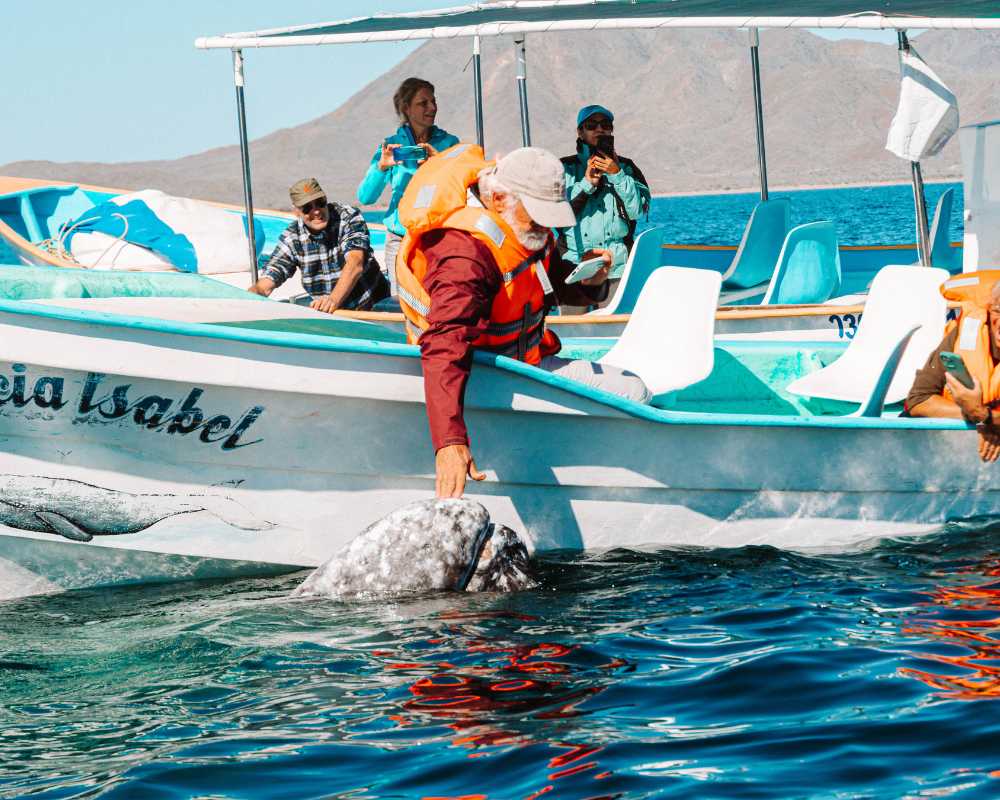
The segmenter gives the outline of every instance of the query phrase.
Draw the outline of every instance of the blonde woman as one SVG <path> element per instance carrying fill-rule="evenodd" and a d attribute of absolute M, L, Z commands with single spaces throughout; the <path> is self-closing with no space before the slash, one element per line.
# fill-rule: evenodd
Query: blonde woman
<path fill-rule="evenodd" d="M 385 139 L 375 151 L 368 169 L 357 191 L 357 197 L 360 203 L 367 205 L 377 202 L 388 183 L 391 187 L 391 194 L 384 222 L 386 227 L 385 264 L 391 285 L 392 295 L 396 293 L 395 258 L 405 232 L 398 219 L 397 206 L 412 176 L 423 160 L 458 143 L 458 138 L 436 126 L 437 105 L 434 86 L 425 80 L 411 76 L 402 82 L 393 97 L 394 107 L 401 123 L 396 132 Z M 424 155 L 397 160 L 398 155 L 393 152 L 401 147 L 416 147 L 423 148 Z"/>

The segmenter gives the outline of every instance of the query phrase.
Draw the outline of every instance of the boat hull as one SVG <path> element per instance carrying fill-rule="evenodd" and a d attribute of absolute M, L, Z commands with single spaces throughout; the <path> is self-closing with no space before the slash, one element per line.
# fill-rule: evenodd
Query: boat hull
<path fill-rule="evenodd" d="M 5 302 L 0 308 L 0 564 L 60 588 L 158 580 L 264 574 L 318 565 L 370 523 L 396 507 L 433 494 L 434 476 L 418 351 L 403 345 L 268 333 L 128 318 L 88 319 L 86 313 Z M 468 496 L 486 505 L 494 519 L 520 531 L 534 550 L 691 545 L 721 547 L 763 544 L 796 549 L 853 547 L 874 537 L 918 534 L 951 521 L 1000 514 L 1000 476 L 976 457 L 975 433 L 941 420 L 868 420 L 685 413 L 647 408 L 597 393 L 504 358 L 477 365 L 468 388 L 466 411 L 477 462 L 489 477 L 470 486 Z"/>

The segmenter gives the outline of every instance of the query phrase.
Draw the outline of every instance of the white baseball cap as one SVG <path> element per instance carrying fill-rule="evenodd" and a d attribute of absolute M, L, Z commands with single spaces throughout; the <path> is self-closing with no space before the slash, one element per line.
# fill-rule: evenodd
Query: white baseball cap
<path fill-rule="evenodd" d="M 495 171 L 496 178 L 517 196 L 534 222 L 542 226 L 552 228 L 563 228 L 575 226 L 576 220 L 572 208 L 566 199 L 564 168 L 559 159 L 547 150 L 534 147 L 524 147 L 513 151 L 497 161 Z"/>

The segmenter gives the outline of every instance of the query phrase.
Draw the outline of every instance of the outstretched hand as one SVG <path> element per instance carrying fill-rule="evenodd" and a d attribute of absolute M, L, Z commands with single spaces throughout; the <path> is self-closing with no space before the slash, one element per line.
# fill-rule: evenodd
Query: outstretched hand
<path fill-rule="evenodd" d="M 486 475 L 477 469 L 469 447 L 465 445 L 456 444 L 443 447 L 436 452 L 436 497 L 441 498 L 460 498 L 464 493 L 467 476 L 479 482 L 485 479 Z"/>

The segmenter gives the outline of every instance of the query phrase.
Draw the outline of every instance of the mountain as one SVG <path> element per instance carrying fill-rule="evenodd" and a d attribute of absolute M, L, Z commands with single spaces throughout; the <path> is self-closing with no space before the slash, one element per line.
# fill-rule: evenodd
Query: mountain
<path fill-rule="evenodd" d="M 656 192 L 694 192 L 757 187 L 757 176 L 751 72 L 746 32 L 726 30 L 636 31 L 547 34 L 528 38 L 528 89 L 533 143 L 563 155 L 574 151 L 576 109 L 597 101 L 615 111 L 617 150 L 638 162 Z M 762 31 L 760 48 L 769 179 L 772 186 L 909 180 L 909 166 L 883 149 L 898 95 L 898 63 L 894 46 L 853 40 L 829 41 L 802 30 Z M 261 207 L 288 208 L 287 186 L 302 176 L 315 175 L 333 197 L 349 203 L 377 144 L 396 127 L 390 97 L 403 78 L 416 74 L 436 84 L 440 125 L 464 139 L 475 138 L 469 39 L 429 41 L 330 113 L 297 127 L 278 130 L 251 143 L 255 203 Z M 2 174 L 86 182 L 133 189 L 156 187 L 175 194 L 242 203 L 241 167 L 237 146 L 229 146 L 174 160 L 103 164 L 23 161 L 0 166 Z M 1000 33 L 929 31 L 915 39 L 915 47 L 958 96 L 963 123 L 1000 116 Z M 521 145 L 513 44 L 506 38 L 483 40 L 486 146 L 490 155 Z M 957 139 L 924 165 L 926 179 L 954 177 L 961 173 Z"/>

